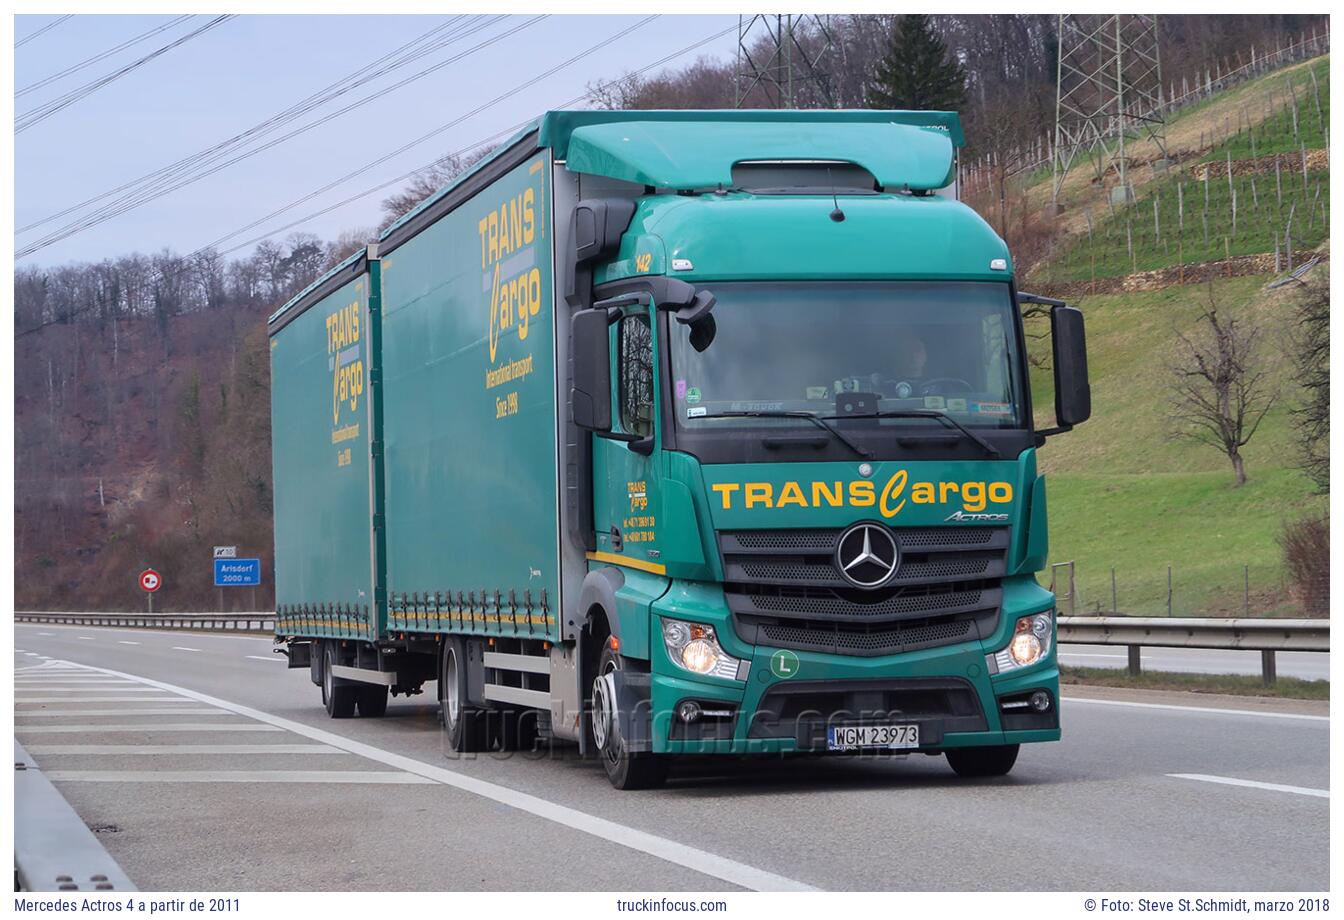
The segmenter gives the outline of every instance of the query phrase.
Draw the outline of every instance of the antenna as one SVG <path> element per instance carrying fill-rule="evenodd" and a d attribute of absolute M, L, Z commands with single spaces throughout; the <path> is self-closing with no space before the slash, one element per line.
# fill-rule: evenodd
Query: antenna
<path fill-rule="evenodd" d="M 831 186 L 834 208 L 829 216 L 832 221 L 839 223 L 845 220 L 846 216 L 839 205 L 831 168 L 828 165 L 827 170 L 828 178 Z"/>

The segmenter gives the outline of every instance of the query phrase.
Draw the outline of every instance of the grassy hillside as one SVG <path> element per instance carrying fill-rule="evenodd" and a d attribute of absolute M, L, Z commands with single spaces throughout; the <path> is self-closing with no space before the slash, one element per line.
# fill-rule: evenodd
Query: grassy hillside
<path fill-rule="evenodd" d="M 1265 331 L 1264 349 L 1280 399 L 1244 452 L 1250 482 L 1236 489 L 1230 464 L 1218 450 L 1170 438 L 1168 419 L 1172 397 L 1167 367 L 1176 331 L 1190 329 L 1210 291 L 1207 286 L 1172 287 L 1160 291 L 1085 298 L 1081 305 L 1087 317 L 1094 417 L 1074 431 L 1051 440 L 1040 452 L 1041 469 L 1048 474 L 1052 562 L 1075 561 L 1079 610 L 1111 610 L 1111 567 L 1115 566 L 1119 610 L 1136 614 L 1166 614 L 1167 565 L 1173 566 L 1173 610 L 1176 615 L 1241 611 L 1245 566 L 1249 566 L 1252 614 L 1295 613 L 1284 589 L 1282 555 L 1275 540 L 1284 521 L 1327 509 L 1327 499 L 1312 494 L 1311 482 L 1294 467 L 1296 451 L 1288 409 L 1299 402 L 1286 346 L 1296 294 L 1288 290 L 1265 291 L 1265 276 L 1216 281 L 1211 287 L 1221 312 L 1258 318 Z M 1049 369 L 1037 369 L 1032 380 L 1034 398 L 1047 422 L 1053 397 Z M 1317 268 L 1313 283 L 1327 284 L 1326 267 Z"/>

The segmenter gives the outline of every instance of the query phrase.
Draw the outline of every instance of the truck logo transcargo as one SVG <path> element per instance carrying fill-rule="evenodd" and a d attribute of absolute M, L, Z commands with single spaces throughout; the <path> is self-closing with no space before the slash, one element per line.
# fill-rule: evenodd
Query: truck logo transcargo
<path fill-rule="evenodd" d="M 713 483 L 710 488 L 719 496 L 722 510 L 759 508 L 774 509 L 792 507 L 812 508 L 837 507 L 876 508 L 884 518 L 895 518 L 908 502 L 919 505 L 945 505 L 959 500 L 964 512 L 981 513 L 990 505 L 1011 504 L 1013 497 L 1012 485 L 1005 481 L 984 482 L 924 481 L 909 482 L 907 470 L 897 470 L 879 490 L 877 483 L 867 480 L 839 481 L 785 482 L 781 485 L 767 482 Z"/>

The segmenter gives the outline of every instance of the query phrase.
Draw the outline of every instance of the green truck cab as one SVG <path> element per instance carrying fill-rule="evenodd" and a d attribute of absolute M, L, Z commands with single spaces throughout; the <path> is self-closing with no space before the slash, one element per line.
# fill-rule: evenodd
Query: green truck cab
<path fill-rule="evenodd" d="M 1053 596 L 1035 580 L 1047 557 L 1045 489 L 1035 450 L 1091 413 L 1081 313 L 1015 289 L 1010 253 L 987 223 L 955 199 L 957 116 L 930 112 L 550 112 L 271 317 L 276 508 L 277 637 L 293 668 L 308 668 L 332 716 L 381 716 L 389 696 L 436 684 L 449 748 L 460 753 L 562 740 L 598 754 L 619 789 L 659 784 L 676 754 L 942 753 L 963 776 L 1008 772 L 1022 743 L 1060 738 Z M 1057 428 L 1034 428 L 1020 305 L 1026 299 L 1051 307 Z"/>

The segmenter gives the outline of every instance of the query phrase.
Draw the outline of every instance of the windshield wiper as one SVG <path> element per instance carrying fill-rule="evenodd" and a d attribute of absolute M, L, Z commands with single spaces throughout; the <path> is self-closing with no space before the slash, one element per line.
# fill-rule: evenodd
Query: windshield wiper
<path fill-rule="evenodd" d="M 827 417 L 832 419 L 841 418 L 933 418 L 957 430 L 980 446 L 992 457 L 1001 457 L 1000 451 L 994 446 L 947 414 L 934 410 L 925 410 L 910 409 L 906 410 L 883 410 L 867 413 Z"/>
<path fill-rule="evenodd" d="M 745 410 L 741 411 L 728 411 L 705 415 L 697 418 L 799 418 L 804 419 L 825 430 L 861 457 L 872 458 L 872 452 L 858 445 L 825 419 L 810 412 L 798 410 Z"/>

